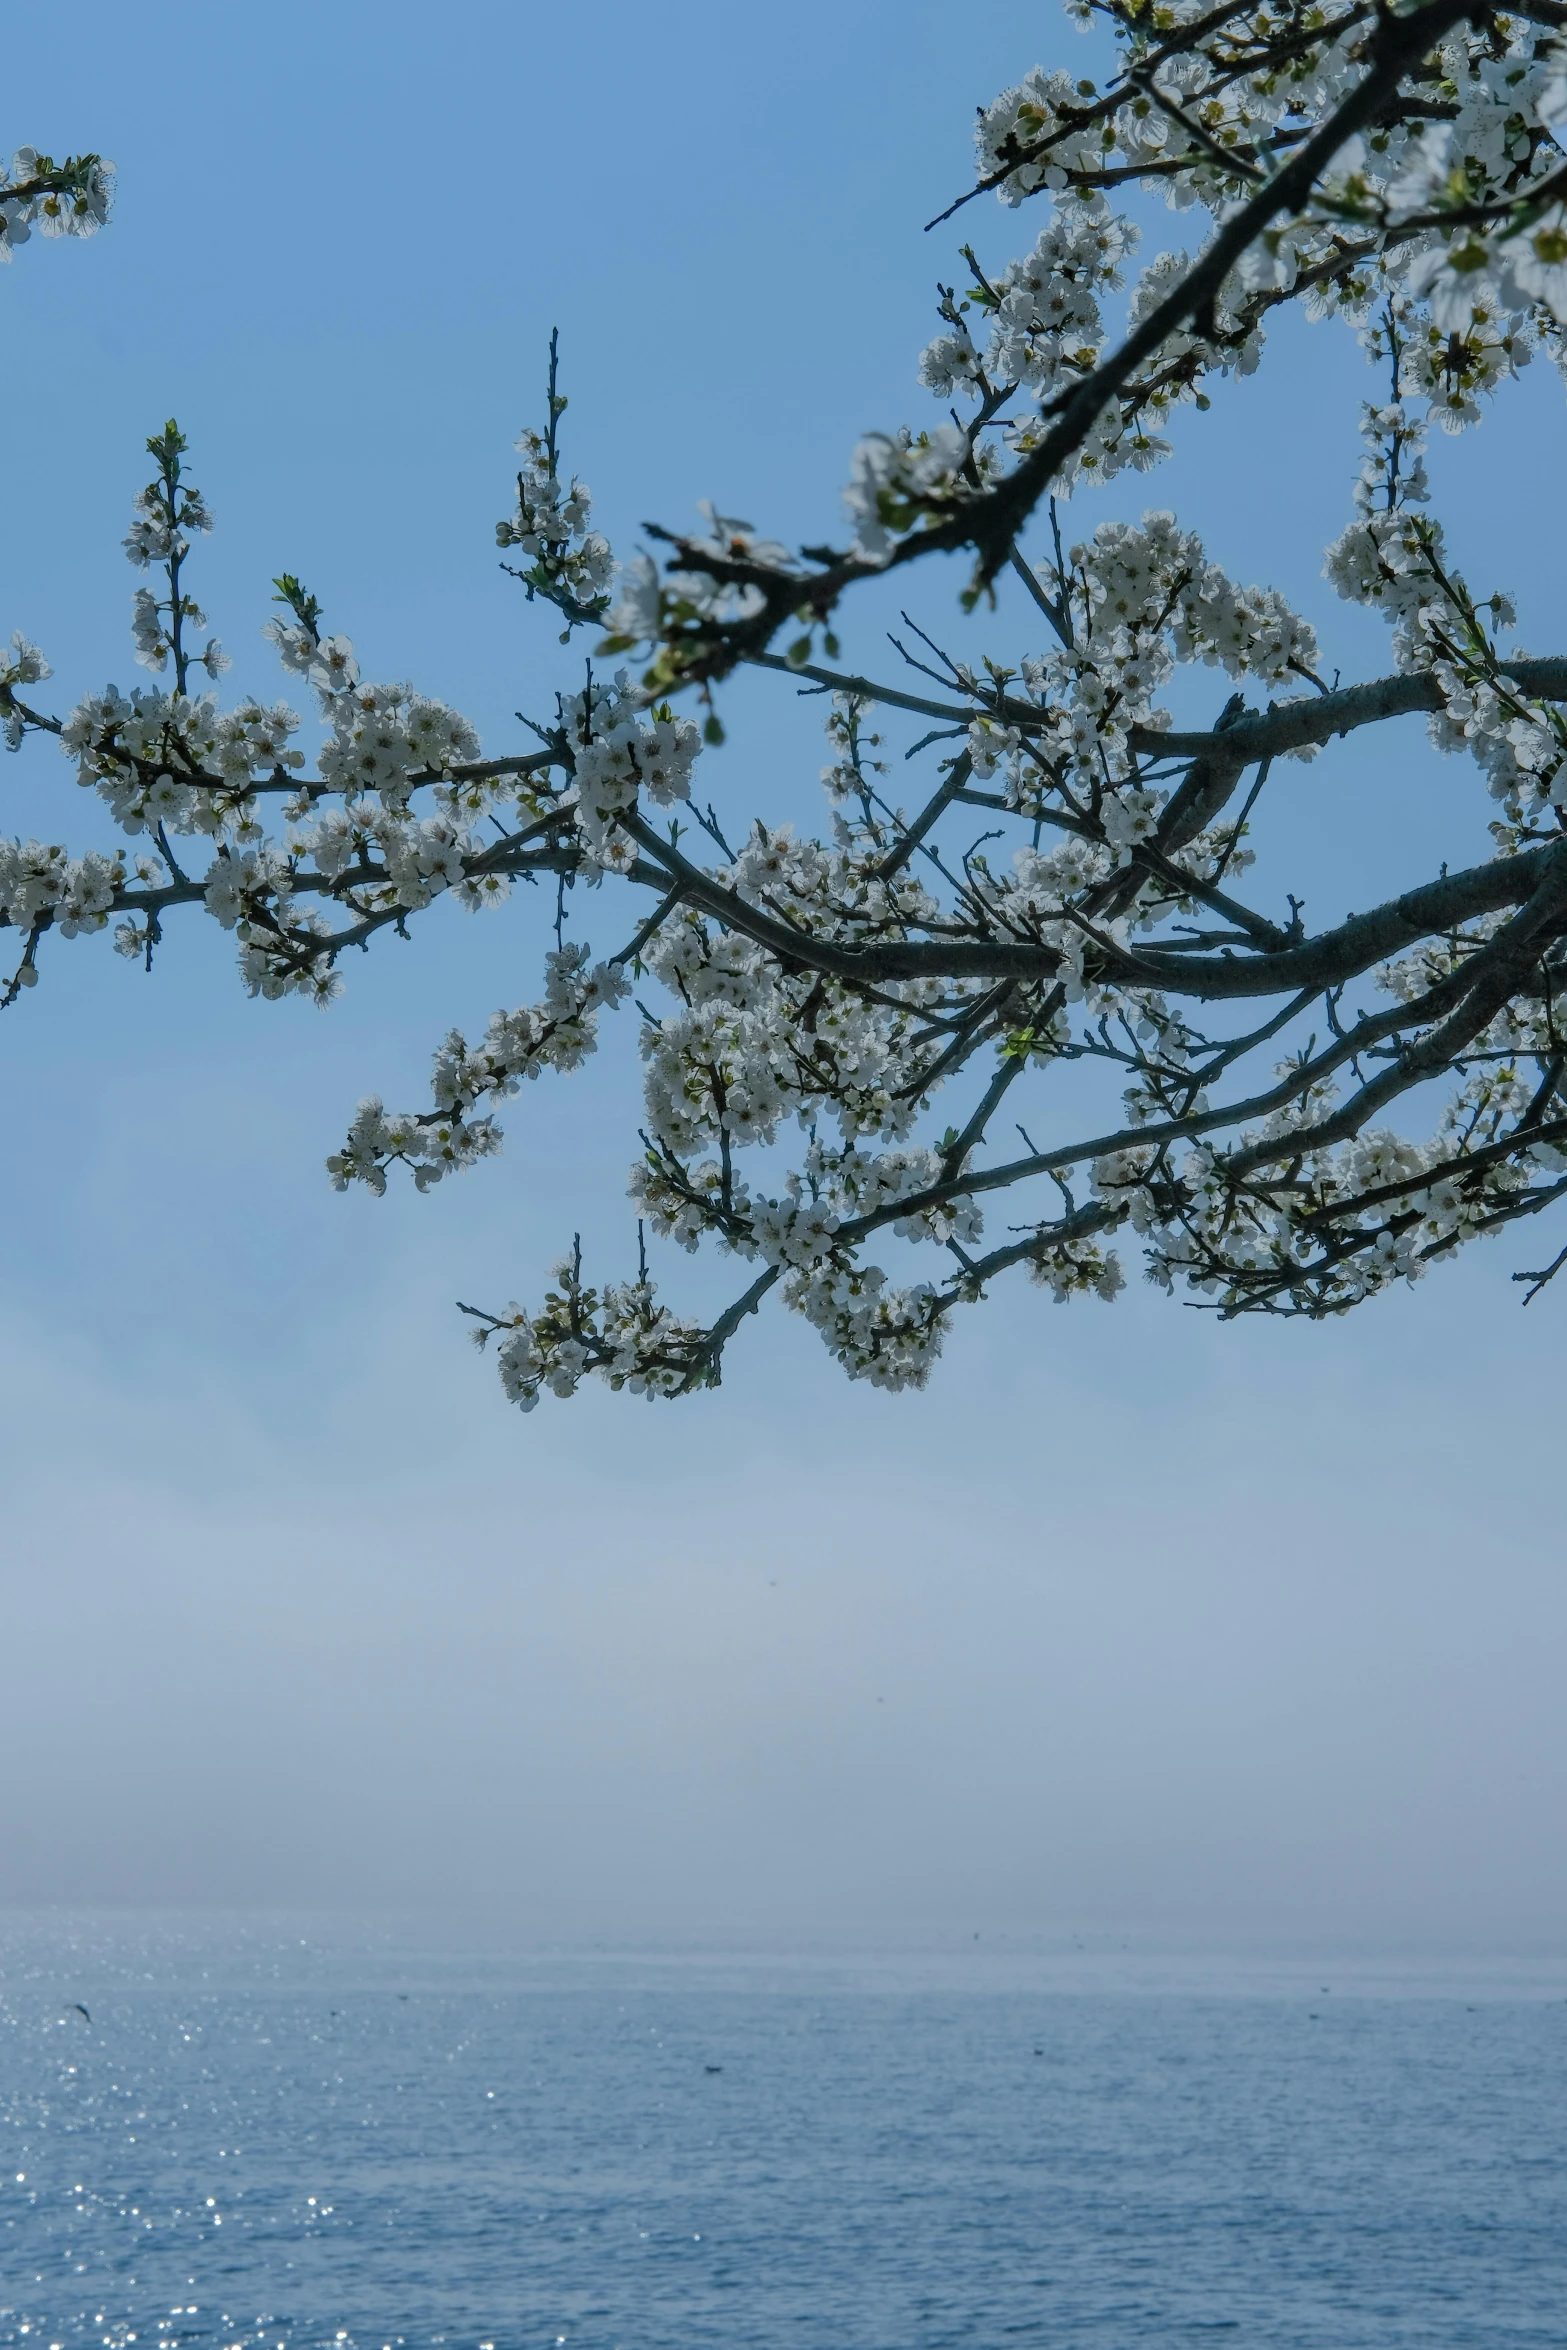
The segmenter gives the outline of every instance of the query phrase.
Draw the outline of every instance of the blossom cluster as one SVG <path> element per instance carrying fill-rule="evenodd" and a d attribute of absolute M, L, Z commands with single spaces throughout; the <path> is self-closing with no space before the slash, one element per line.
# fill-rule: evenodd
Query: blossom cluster
<path fill-rule="evenodd" d="M 656 1285 L 644 1275 L 634 1282 L 607 1285 L 602 1294 L 582 1284 L 579 1250 L 552 1268 L 553 1287 L 539 1312 L 531 1314 L 514 1304 L 502 1316 L 484 1316 L 475 1340 L 482 1347 L 495 1338 L 498 1370 L 506 1397 L 527 1412 L 534 1407 L 545 1389 L 560 1397 L 570 1397 L 591 1373 L 613 1388 L 652 1398 L 681 1394 L 712 1372 L 704 1326 L 656 1304 Z"/>
<path fill-rule="evenodd" d="M 597 680 L 561 704 L 561 727 L 571 753 L 573 780 L 571 802 L 585 857 L 597 870 L 624 871 L 635 861 L 636 845 L 621 821 L 636 810 L 642 792 L 657 806 L 669 806 L 688 797 L 693 766 L 702 744 L 694 722 L 676 715 L 666 702 L 648 709 L 623 670 L 607 685 Z"/>
<path fill-rule="evenodd" d="M 906 984 L 877 1002 L 810 971 L 790 974 L 766 947 L 688 912 L 665 923 L 643 952 L 648 969 L 674 999 L 674 1009 L 643 1031 L 644 1106 L 652 1134 L 662 1146 L 681 1156 L 718 1145 L 770 1144 L 789 1120 L 808 1128 L 819 1113 L 831 1114 L 847 1142 L 869 1133 L 901 1140 L 914 1123 L 919 1103 L 906 1089 L 919 1055 L 914 1042 L 931 989 Z M 858 862 L 853 846 L 832 851 L 776 833 L 738 871 L 739 886 L 785 911 L 804 935 L 814 901 L 818 923 L 831 918 L 834 873 Z M 776 887 L 759 884 L 755 870 L 764 858 L 778 866 Z M 912 900 L 917 883 L 898 894 Z"/>
<path fill-rule="evenodd" d="M 128 696 L 112 685 L 77 702 L 58 730 L 60 746 L 76 763 L 79 783 L 94 788 L 119 828 L 132 835 L 159 831 L 250 839 L 258 838 L 253 789 L 259 779 L 302 766 L 304 757 L 289 742 L 300 721 L 284 703 L 265 706 L 249 698 L 222 712 L 213 696 L 137 688 Z"/>
<path fill-rule="evenodd" d="M 29 240 L 35 226 L 43 236 L 90 236 L 106 221 L 114 197 L 114 166 L 93 153 L 67 158 L 61 163 L 26 145 L 14 153 L 8 171 L 0 165 L 0 263 L 11 262 L 15 249 Z"/>
<path fill-rule="evenodd" d="M 1534 1183 L 1558 1181 L 1567 1167 L 1567 1150 L 1547 1139 L 1487 1160 L 1486 1146 L 1526 1117 L 1532 1093 L 1519 1058 L 1473 1074 L 1446 1107 L 1436 1133 L 1422 1142 L 1381 1126 L 1367 1128 L 1336 1147 L 1312 1145 L 1312 1126 L 1322 1122 L 1338 1097 L 1332 1083 L 1314 1084 L 1260 1131 L 1244 1131 L 1227 1147 L 1201 1142 L 1182 1152 L 1125 1149 L 1094 1164 L 1094 1189 L 1116 1220 L 1130 1222 L 1144 1239 L 1148 1277 L 1166 1292 L 1181 1286 L 1234 1312 L 1257 1296 L 1281 1298 L 1284 1310 L 1316 1314 L 1345 1311 L 1396 1284 L 1416 1282 L 1455 1247 L 1503 1225 L 1509 1205 L 1526 1205 Z M 1288 1184 L 1264 1174 L 1238 1180 L 1234 1163 L 1285 1137 L 1299 1139 Z"/>
<path fill-rule="evenodd" d="M 854 525 L 856 547 L 868 557 L 884 557 L 898 537 L 925 517 L 959 503 L 979 485 L 963 478 L 970 454 L 968 436 L 954 423 L 916 434 L 906 427 L 893 434 L 874 433 L 861 440 L 854 450 L 851 477 L 844 491 L 844 505 Z M 992 476 L 998 467 L 992 454 L 989 467 Z"/>
<path fill-rule="evenodd" d="M 697 501 L 703 529 L 679 540 L 680 554 L 661 575 L 652 557 L 642 551 L 617 573 L 618 593 L 606 619 L 609 632 L 599 650 L 610 656 L 644 643 L 659 648 L 643 683 L 650 689 L 678 689 L 685 677 L 681 633 L 692 630 L 699 645 L 705 630 L 751 620 L 765 608 L 764 578 L 787 582 L 799 576 L 797 562 L 785 546 L 759 535 L 749 521 L 721 513 L 710 499 Z M 719 739 L 709 720 L 709 739 Z"/>
<path fill-rule="evenodd" d="M 1394 660 L 1401 673 L 1430 675 L 1442 698 L 1427 727 L 1440 751 L 1468 750 L 1485 774 L 1490 795 L 1501 803 L 1511 838 L 1537 814 L 1567 806 L 1567 726 L 1559 710 L 1522 694 L 1506 674 L 1496 640 L 1516 619 L 1512 600 L 1500 591 L 1478 601 L 1449 555 L 1442 523 L 1424 510 L 1430 496 L 1424 461 L 1425 423 L 1401 403 L 1366 406 L 1361 423 L 1367 454 L 1355 487 L 1357 518 L 1326 551 L 1325 574 L 1345 599 L 1379 610 L 1392 622 Z"/>
<path fill-rule="evenodd" d="M 12 926 L 30 932 L 48 923 L 67 938 L 105 928 L 116 897 L 126 882 L 126 863 L 123 851 L 109 857 L 93 850 L 74 858 L 58 845 L 0 840 L 0 905 Z M 154 862 L 142 860 L 137 877 L 150 881 L 162 877 Z"/>
<path fill-rule="evenodd" d="M 872 1264 L 829 1262 L 790 1276 L 785 1286 L 785 1301 L 819 1331 L 831 1355 L 848 1375 L 893 1392 L 926 1386 L 950 1325 L 951 1303 L 928 1281 L 901 1288 L 890 1285 L 884 1269 Z"/>
<path fill-rule="evenodd" d="M 920 361 L 920 380 L 940 399 L 980 395 L 986 381 L 1022 386 L 1043 397 L 1081 376 L 1096 360 L 1106 332 L 1099 295 L 1122 284 L 1121 264 L 1139 241 L 1135 225 L 1112 213 L 1103 196 L 1093 195 L 1050 221 L 1027 256 L 1016 260 L 972 296 L 988 316 L 988 341 L 982 351 L 975 345 L 962 308 L 951 311 L 948 331 L 928 345 Z"/>
<path fill-rule="evenodd" d="M 1203 663 L 1279 694 L 1313 680 L 1319 651 L 1313 629 L 1274 590 L 1239 587 L 1170 513 L 1147 512 L 1139 525 L 1107 523 L 1069 550 L 1063 565 L 1042 564 L 1038 577 L 1071 634 L 1050 653 L 1022 663 L 1021 685 L 1040 718 L 1024 727 L 1021 714 L 978 712 L 968 728 L 968 748 L 976 777 L 1004 774 L 1013 805 L 1037 807 L 1046 790 L 1059 791 L 1121 866 L 1156 835 L 1165 795 L 1146 786 L 1131 741 L 1134 728 L 1156 733 L 1170 724 L 1155 698 L 1180 664 Z M 1095 877 L 1095 848 L 1076 844 L 1057 852 L 1068 888 Z M 1037 892 L 1047 872 L 1035 858 L 1027 868 L 1026 889 Z"/>
<path fill-rule="evenodd" d="M 39 648 L 19 630 L 12 632 L 9 648 L 0 647 L 0 726 L 7 749 L 14 752 L 20 748 L 26 724 L 23 707 L 19 705 L 15 689 L 44 681 L 52 674 L 50 665 Z"/>
<path fill-rule="evenodd" d="M 588 949 L 579 943 L 556 950 L 547 960 L 547 991 L 541 1003 L 494 1015 L 479 1046 L 470 1046 L 457 1029 L 449 1032 L 436 1056 L 432 1079 L 435 1112 L 388 1117 L 379 1098 L 362 1100 L 343 1148 L 326 1162 L 337 1190 L 359 1180 L 378 1195 L 385 1192 L 388 1164 L 408 1164 L 420 1190 L 499 1148 L 499 1129 L 493 1118 L 470 1115 L 481 1100 L 506 1098 L 547 1069 L 572 1072 L 596 1049 L 598 1014 L 626 999 L 630 985 L 619 966 L 603 963 L 589 966 Z"/>
<path fill-rule="evenodd" d="M 567 482 L 560 478 L 553 436 L 525 428 L 515 444 L 525 461 L 517 474 L 517 503 L 511 515 L 496 524 L 496 541 L 503 548 L 516 548 L 532 559 L 530 568 L 522 575 L 530 590 L 559 605 L 569 622 L 602 618 L 615 572 L 610 543 L 591 526 L 592 494 L 574 475 Z"/>
<path fill-rule="evenodd" d="M 813 1132 L 800 1167 L 789 1170 L 780 1198 L 756 1192 L 717 1159 L 686 1165 L 667 1141 L 649 1150 L 643 1163 L 633 1169 L 629 1193 L 651 1229 L 693 1253 L 707 1234 L 716 1232 L 729 1252 L 780 1269 L 806 1270 L 847 1252 L 846 1229 L 867 1218 L 888 1226 L 896 1238 L 972 1246 L 984 1231 L 983 1216 L 972 1196 L 945 1190 L 946 1167 L 939 1153 L 924 1147 L 870 1153 L 851 1145 L 831 1147 Z"/>

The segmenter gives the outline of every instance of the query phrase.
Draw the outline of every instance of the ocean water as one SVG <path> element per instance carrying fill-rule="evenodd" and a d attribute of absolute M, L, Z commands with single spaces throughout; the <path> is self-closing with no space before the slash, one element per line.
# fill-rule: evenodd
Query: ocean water
<path fill-rule="evenodd" d="M 1483 2350 L 1567 2344 L 1567 1981 L 1477 1974 L 1443 1983 L 1361 1968 L 1182 1966 L 1080 1955 L 718 1959 L 440 1954 L 294 1929 L 113 1931 L 38 1925 L 0 1933 L 0 2342 L 38 2350 L 262 2349 L 661 2350 L 903 2350 L 1037 2344 L 1072 2350 L 1220 2343 L 1242 2350 Z"/>

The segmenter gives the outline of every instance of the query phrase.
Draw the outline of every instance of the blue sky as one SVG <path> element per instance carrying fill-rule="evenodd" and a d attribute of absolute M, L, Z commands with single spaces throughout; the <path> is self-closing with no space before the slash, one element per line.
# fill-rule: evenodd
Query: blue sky
<path fill-rule="evenodd" d="M 1021 1285 L 958 1331 L 929 1393 L 895 1400 L 843 1384 L 812 1335 L 776 1316 L 746 1329 L 722 1392 L 671 1411 L 595 1395 L 519 1418 L 466 1344 L 452 1299 L 528 1297 L 575 1227 L 604 1266 L 624 1265 L 636 1068 L 628 1029 L 584 1076 L 528 1089 L 500 1160 L 428 1197 L 336 1198 L 320 1169 L 362 1091 L 417 1103 L 439 1034 L 537 992 L 543 909 L 475 923 L 444 907 L 357 969 L 331 1015 L 246 1001 L 213 925 L 184 926 L 148 982 L 96 943 L 54 946 L 40 987 L 0 1025 L 5 1112 L 0 1771 L 28 1796 L 0 1825 L 0 1902 L 309 1904 L 487 1910 L 542 1938 L 1040 1929 L 1507 1942 L 1563 1933 L 1562 1589 L 1555 1401 L 1566 1293 L 1522 1311 L 1507 1274 L 1560 1244 L 1530 1232 L 1342 1325 L 1229 1329 L 1147 1294 L 1061 1310 Z M 414 676 L 503 745 L 575 663 L 494 563 L 514 433 L 538 412 L 549 328 L 563 334 L 570 451 L 618 548 L 705 496 L 792 540 L 829 533 L 857 434 L 926 413 L 913 365 L 962 234 L 1003 261 L 1035 227 L 987 202 L 932 238 L 920 224 L 968 182 L 968 111 L 1034 62 L 1087 56 L 1064 19 L 1022 6 L 636 10 L 403 6 L 173 9 L 159 23 L 95 0 L 9 29 L 6 139 L 109 153 L 122 173 L 113 227 L 87 247 L 29 247 L 0 283 L 6 438 L 0 620 L 44 644 L 61 698 L 132 673 L 122 532 L 146 434 L 176 413 L 217 518 L 199 588 L 248 688 L 282 690 L 259 638 L 272 573 L 297 570 L 376 676 Z M 1171 503 L 1232 571 L 1285 588 L 1349 679 L 1382 669 L 1385 643 L 1329 598 L 1319 559 L 1347 513 L 1362 365 L 1344 333 L 1293 325 L 1260 375 L 1187 424 L 1175 462 L 1098 513 Z M 1484 843 L 1479 778 L 1433 758 L 1415 724 L 1291 774 L 1269 836 L 1321 919 Z M 1438 494 L 1471 577 L 1515 590 L 1531 650 L 1567 643 L 1557 544 L 1518 485 L 1553 481 L 1563 390 L 1538 366 L 1476 435 L 1435 453 Z M 705 776 L 724 810 L 812 815 L 816 717 L 752 680 L 726 697 L 730 739 Z M 84 844 L 98 832 L 62 761 L 34 747 L 0 773 L 5 827 Z M 954 635 L 950 578 L 921 582 L 922 615 Z M 864 615 L 848 652 L 872 663 L 884 614 Z"/>

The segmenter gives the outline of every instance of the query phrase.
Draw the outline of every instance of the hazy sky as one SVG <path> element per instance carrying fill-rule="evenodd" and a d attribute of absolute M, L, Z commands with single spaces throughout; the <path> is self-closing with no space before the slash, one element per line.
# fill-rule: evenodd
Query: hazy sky
<path fill-rule="evenodd" d="M 215 926 L 184 924 L 149 982 L 93 941 L 47 952 L 44 981 L 0 1026 L 6 1133 L 0 1369 L 0 1903 L 313 1905 L 486 1910 L 543 1939 L 1078 1929 L 1504 1944 L 1566 1935 L 1561 1378 L 1567 1286 L 1523 1313 L 1507 1273 L 1550 1256 L 1565 1235 L 1529 1231 L 1341 1326 L 1224 1328 L 1135 1286 L 1113 1311 L 1017 1286 L 957 1329 L 929 1393 L 894 1400 L 843 1382 L 812 1334 L 776 1313 L 737 1340 L 725 1389 L 672 1410 L 594 1394 L 520 1418 L 468 1346 L 452 1300 L 531 1297 L 574 1227 L 610 1272 L 625 1266 L 636 1074 L 629 1027 L 582 1078 L 544 1081 L 511 1108 L 506 1155 L 427 1198 L 336 1198 L 320 1169 L 362 1091 L 417 1104 L 439 1034 L 537 993 L 541 909 L 478 924 L 445 907 L 357 968 L 333 1012 L 247 1003 Z M 618 546 L 705 495 L 789 539 L 830 533 L 855 436 L 928 413 L 913 365 L 963 235 L 1003 262 L 1037 225 L 987 204 L 931 238 L 919 225 L 968 182 L 968 110 L 1039 59 L 1078 59 L 1077 37 L 1044 8 L 871 5 L 418 8 L 393 0 L 138 11 L 93 0 L 8 27 L 5 139 L 113 155 L 122 185 L 113 227 L 88 247 L 29 247 L 0 281 L 6 438 L 0 620 L 44 644 L 63 701 L 132 670 L 121 536 L 146 434 L 177 413 L 218 520 L 197 587 L 239 663 L 231 685 L 282 691 L 258 637 L 273 572 L 298 570 L 377 676 L 409 675 L 469 713 L 493 748 L 576 667 L 493 560 L 516 429 L 536 415 L 549 327 L 563 331 L 570 449 Z M 1185 425 L 1178 460 L 1098 513 L 1173 503 L 1231 570 L 1280 585 L 1314 618 L 1347 680 L 1385 667 L 1385 639 L 1331 601 L 1319 557 L 1347 514 L 1362 363 L 1346 333 L 1290 324 L 1276 364 Z M 1306 872 L 1320 921 L 1484 838 L 1479 775 L 1434 759 L 1417 725 L 1291 774 L 1275 823 L 1280 888 Z M 1559 535 L 1518 504 L 1521 448 L 1559 479 L 1562 389 L 1543 367 L 1433 469 L 1469 576 L 1517 590 L 1532 650 L 1567 643 Z M 725 809 L 811 814 L 816 719 L 747 686 L 706 780 Z M 7 826 L 85 845 L 102 831 L 55 753 L 34 746 L 0 773 Z M 929 579 L 921 614 L 947 627 L 953 579 Z M 669 1296 L 712 1294 L 676 1256 Z M 864 620 L 849 657 L 881 659 Z"/>

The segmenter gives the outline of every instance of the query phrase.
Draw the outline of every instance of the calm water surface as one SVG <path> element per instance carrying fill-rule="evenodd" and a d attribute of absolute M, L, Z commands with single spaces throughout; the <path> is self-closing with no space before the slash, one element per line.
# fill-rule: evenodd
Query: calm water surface
<path fill-rule="evenodd" d="M 1033 1965 L 442 1959 L 276 1932 L 141 1937 L 36 1926 L 0 1935 L 0 2342 L 40 2350 L 95 2346 L 481 2350 L 934 2349 L 939 2345 L 1049 2345 L 1071 2350 L 1224 2342 L 1242 2350 L 1567 2346 L 1567 2001 L 1543 1979 L 1526 1995 L 1425 1995 L 1288 1971 L 1259 1986 L 1159 1988 L 1159 1975 Z"/>

